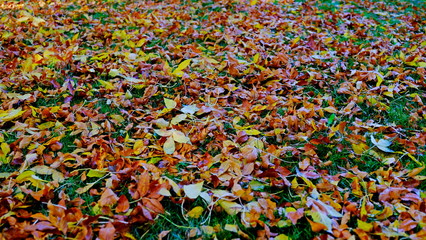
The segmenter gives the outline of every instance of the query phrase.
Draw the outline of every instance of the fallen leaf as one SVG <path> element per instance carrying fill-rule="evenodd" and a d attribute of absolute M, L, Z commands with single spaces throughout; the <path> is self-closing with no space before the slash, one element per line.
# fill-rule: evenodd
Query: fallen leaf
<path fill-rule="evenodd" d="M 377 142 L 373 135 L 371 135 L 371 141 L 376 147 L 385 152 L 389 152 L 390 153 L 394 152 L 394 151 L 388 148 L 392 143 L 391 141 L 383 139 L 381 139 L 378 141 Z"/>
<path fill-rule="evenodd" d="M 175 151 L 175 142 L 173 137 L 171 135 L 170 138 L 169 136 L 163 146 L 163 149 L 166 154 L 173 154 Z"/>
<path fill-rule="evenodd" d="M 188 198 L 195 199 L 199 196 L 201 192 L 203 187 L 204 181 L 201 181 L 201 182 L 194 184 L 187 185 L 183 186 L 183 188 L 184 192 Z"/>
<path fill-rule="evenodd" d="M 181 70 L 183 70 L 188 67 L 191 62 L 191 59 L 187 59 L 187 60 L 182 61 L 178 66 L 173 72 L 172 74 L 178 77 L 183 77 L 181 76 L 185 73 Z"/>
<path fill-rule="evenodd" d="M 185 134 L 179 131 L 175 130 L 174 130 L 172 134 L 173 138 L 176 142 L 183 143 L 189 143 L 190 141 L 190 139 L 184 135 Z"/>
<path fill-rule="evenodd" d="M 107 173 L 107 171 L 105 170 L 90 169 L 86 175 L 87 177 L 91 177 L 98 178 L 105 176 Z"/>
<path fill-rule="evenodd" d="M 220 206 L 224 209 L 227 214 L 231 215 L 235 215 L 240 212 L 241 212 L 243 208 L 240 204 L 230 201 L 221 200 L 218 202 Z"/>
<path fill-rule="evenodd" d="M 109 188 L 106 188 L 102 194 L 98 202 L 100 206 L 110 206 L 116 204 L 119 199 L 115 193 Z"/>
<path fill-rule="evenodd" d="M 174 109 L 177 105 L 177 104 L 174 100 L 166 98 L 164 98 L 165 105 L 167 109 Z"/>
<path fill-rule="evenodd" d="M 121 195 L 118 199 L 116 208 L 116 212 L 121 213 L 127 212 L 129 210 L 130 206 L 129 202 L 126 196 L 125 195 Z"/>
<path fill-rule="evenodd" d="M 200 108 L 196 107 L 196 105 L 188 105 L 184 106 L 181 110 L 181 112 L 192 115 L 198 111 L 199 109 Z"/>
<path fill-rule="evenodd" d="M 196 219 L 200 217 L 202 214 L 204 210 L 203 207 L 199 206 L 195 207 L 187 213 L 188 217 Z"/>
<path fill-rule="evenodd" d="M 15 119 L 21 116 L 25 111 L 22 110 L 22 108 L 16 108 L 18 109 L 14 109 L 6 110 L 7 111 L 0 110 L 0 122 L 7 122 Z"/>
<path fill-rule="evenodd" d="M 99 239 L 102 240 L 113 240 L 116 230 L 112 223 L 108 222 L 105 226 L 101 227 L 99 231 Z"/>
<path fill-rule="evenodd" d="M 311 228 L 313 232 L 319 232 L 323 230 L 327 230 L 328 228 L 327 226 L 321 223 L 310 221 L 312 220 L 307 219 L 310 224 Z"/>

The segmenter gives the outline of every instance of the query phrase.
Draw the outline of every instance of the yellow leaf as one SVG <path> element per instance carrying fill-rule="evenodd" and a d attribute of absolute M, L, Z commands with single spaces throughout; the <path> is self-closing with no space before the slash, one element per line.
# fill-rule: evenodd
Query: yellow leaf
<path fill-rule="evenodd" d="M 20 174 L 16 177 L 16 181 L 19 183 L 20 183 L 28 179 L 29 178 L 31 178 L 34 174 L 35 176 L 35 172 L 30 170 L 26 170 L 28 171 L 25 171 Z"/>
<path fill-rule="evenodd" d="M 138 240 L 130 233 L 125 233 L 124 235 L 125 237 L 130 239 L 133 240 Z"/>
<path fill-rule="evenodd" d="M 261 133 L 261 132 L 255 129 L 249 129 L 251 130 L 246 130 L 244 131 L 248 134 L 246 135 L 253 135 L 251 136 L 256 135 L 262 134 Z"/>
<path fill-rule="evenodd" d="M 253 137 L 249 139 L 247 143 L 247 144 L 256 148 L 260 150 L 263 150 L 264 149 L 264 145 L 262 141 L 257 138 L 253 138 Z"/>
<path fill-rule="evenodd" d="M 121 123 L 125 121 L 125 119 L 120 115 L 116 114 L 112 114 L 111 116 L 110 114 L 110 118 L 118 122 L 119 123 Z"/>
<path fill-rule="evenodd" d="M 204 210 L 203 207 L 199 206 L 197 206 L 187 213 L 188 217 L 194 218 L 195 219 L 199 218 L 202 214 Z"/>
<path fill-rule="evenodd" d="M 204 181 L 203 181 L 196 184 L 192 184 L 183 186 L 183 189 L 187 197 L 192 199 L 196 199 L 201 193 Z"/>
<path fill-rule="evenodd" d="M 87 172 L 87 177 L 94 177 L 99 178 L 104 176 L 107 172 L 108 171 L 94 169 L 90 169 L 88 173 Z"/>
<path fill-rule="evenodd" d="M 222 200 L 220 202 L 219 200 L 219 205 L 230 215 L 235 215 L 240 212 L 241 212 L 243 208 L 240 204 L 234 202 Z"/>
<path fill-rule="evenodd" d="M 292 239 L 287 236 L 288 235 L 283 234 L 280 234 L 273 239 L 275 240 L 289 240 Z"/>
<path fill-rule="evenodd" d="M 177 105 L 177 104 L 174 100 L 166 98 L 164 98 L 165 105 L 167 109 L 174 109 Z"/>
<path fill-rule="evenodd" d="M 259 0 L 250 0 L 250 4 L 251 6 L 255 5 L 258 1 Z"/>
<path fill-rule="evenodd" d="M 39 125 L 38 124 L 38 128 L 41 130 L 44 130 L 52 127 L 55 126 L 55 122 L 47 122 L 43 123 Z"/>
<path fill-rule="evenodd" d="M 366 144 L 362 143 L 358 144 L 352 144 L 352 147 L 355 153 L 355 154 L 360 155 L 364 153 L 368 148 L 368 146 Z"/>
<path fill-rule="evenodd" d="M 402 52 L 402 50 L 399 54 L 399 58 L 405 62 L 406 56 L 405 58 L 405 53 Z"/>
<path fill-rule="evenodd" d="M 36 54 L 34 56 L 34 60 L 37 62 L 39 62 L 44 58 L 38 54 Z"/>
<path fill-rule="evenodd" d="M 144 146 L 144 141 L 140 139 L 139 139 L 135 141 L 134 146 L 133 145 L 134 154 L 139 155 L 141 152 L 141 150 Z"/>
<path fill-rule="evenodd" d="M 419 62 L 417 63 L 419 67 L 426 67 L 426 62 Z"/>
<path fill-rule="evenodd" d="M 163 146 L 163 149 L 166 154 L 173 154 L 175 150 L 175 143 L 172 136 L 169 136 Z"/>
<path fill-rule="evenodd" d="M 373 224 L 362 221 L 358 219 L 357 218 L 357 222 L 358 228 L 359 228 L 366 232 L 370 232 L 373 228 Z"/>
<path fill-rule="evenodd" d="M 405 64 L 411 66 L 415 67 L 419 65 L 414 61 L 410 61 L 412 62 L 405 62 Z"/>
<path fill-rule="evenodd" d="M 413 161 L 417 163 L 418 165 L 423 166 L 423 163 L 419 162 L 414 156 L 407 152 L 406 152 L 408 157 L 410 157 Z"/>
<path fill-rule="evenodd" d="M 180 114 L 176 116 L 171 120 L 171 124 L 174 125 L 175 125 L 186 119 L 187 115 L 185 114 Z"/>
<path fill-rule="evenodd" d="M 175 130 L 174 132 L 173 130 L 172 136 L 175 141 L 181 143 L 187 143 L 191 140 L 189 138 L 184 135 L 185 134 L 177 130 Z"/>
<path fill-rule="evenodd" d="M 110 90 L 115 89 L 115 88 L 111 82 L 106 81 L 102 80 L 98 80 L 100 84 L 104 87 L 106 88 L 104 89 Z"/>
<path fill-rule="evenodd" d="M 188 59 L 180 63 L 176 69 L 174 70 L 172 74 L 178 77 L 181 77 L 183 75 L 183 71 L 181 71 L 188 67 L 191 61 L 191 59 Z"/>
<path fill-rule="evenodd" d="M 3 155 L 7 155 L 10 151 L 10 148 L 8 144 L 4 142 L 0 145 L 1 146 L 1 150 L 3 154 Z"/>
<path fill-rule="evenodd" d="M 78 188 L 76 191 L 76 193 L 81 194 L 85 193 L 86 192 L 91 188 L 93 187 L 93 186 L 96 182 L 94 183 L 90 183 L 86 185 L 86 186 L 82 188 Z"/>
<path fill-rule="evenodd" d="M 210 226 L 202 226 L 199 228 L 203 231 L 202 232 L 208 235 L 213 235 L 216 231 L 214 227 Z"/>
<path fill-rule="evenodd" d="M 23 16 L 25 17 L 21 17 L 16 20 L 16 21 L 20 23 L 21 22 L 25 22 L 29 20 L 31 18 L 27 16 Z"/>
<path fill-rule="evenodd" d="M 191 62 L 191 59 L 188 59 L 183 61 L 178 65 L 179 66 L 175 69 L 178 70 L 183 70 L 188 67 Z"/>
<path fill-rule="evenodd" d="M 154 122 L 159 128 L 164 129 L 162 128 L 167 128 L 169 126 L 169 122 L 162 118 L 160 118 L 154 121 Z"/>
<path fill-rule="evenodd" d="M 259 53 L 256 53 L 254 57 L 253 58 L 252 64 L 253 63 L 257 63 L 259 61 L 260 55 Z"/>
<path fill-rule="evenodd" d="M 18 109 L 5 110 L 7 111 L 0 110 L 0 122 L 5 122 L 10 121 L 21 116 L 25 111 L 22 111 L 22 108 L 16 108 Z"/>
<path fill-rule="evenodd" d="M 361 205 L 360 214 L 361 218 L 363 218 L 367 215 L 366 202 L 365 198 L 363 198 L 362 201 Z"/>
<path fill-rule="evenodd" d="M 379 87 L 383 81 L 383 79 L 381 75 L 382 74 L 376 74 L 377 80 L 376 87 Z"/>
<path fill-rule="evenodd" d="M 293 45 L 300 41 L 301 38 L 300 37 L 296 37 L 296 38 L 292 40 L 292 45 Z"/>

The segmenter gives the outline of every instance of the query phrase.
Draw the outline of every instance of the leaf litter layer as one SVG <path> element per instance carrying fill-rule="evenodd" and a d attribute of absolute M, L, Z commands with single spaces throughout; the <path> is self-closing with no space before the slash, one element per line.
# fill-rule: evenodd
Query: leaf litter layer
<path fill-rule="evenodd" d="M 426 235 L 425 151 L 426 135 L 425 79 L 426 71 L 426 10 L 422 1 L 208 1 L 127 1 L 115 0 L 93 1 L 29 1 L 4 1 L 1 6 L 0 23 L 0 100 L 0 226 L 2 238 L 113 239 L 241 238 L 246 239 L 346 239 L 395 238 L 424 239 Z"/>

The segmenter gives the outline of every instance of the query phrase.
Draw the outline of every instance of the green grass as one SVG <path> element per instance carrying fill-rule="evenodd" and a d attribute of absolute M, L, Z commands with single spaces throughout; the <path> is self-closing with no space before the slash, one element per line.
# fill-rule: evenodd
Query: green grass
<path fill-rule="evenodd" d="M 99 198 L 99 196 L 91 195 L 89 190 L 81 194 L 75 191 L 80 188 L 84 188 L 88 183 L 96 181 L 96 179 L 90 178 L 83 182 L 81 179 L 81 174 L 75 176 L 66 178 L 60 185 L 59 187 L 55 189 L 55 192 L 58 193 L 61 191 L 63 191 L 69 196 L 72 201 L 77 198 L 81 198 L 84 202 L 83 205 L 79 207 L 83 214 L 93 216 L 97 214 L 93 212 L 93 206 L 90 204 L 96 202 Z M 97 184 L 93 185 L 93 188 L 97 188 L 102 185 L 100 180 Z"/>
<path fill-rule="evenodd" d="M 203 207 L 205 209 L 202 216 L 197 219 L 190 218 L 182 214 L 181 204 L 172 203 L 171 201 L 162 201 L 166 211 L 165 213 L 157 217 L 155 223 L 148 223 L 132 230 L 132 234 L 138 239 L 146 239 L 151 240 L 158 239 L 158 235 L 163 231 L 170 231 L 164 239 L 174 239 L 178 240 L 183 239 L 196 239 L 200 237 L 203 239 L 213 239 L 215 235 L 219 239 L 228 239 L 237 238 L 239 234 L 224 230 L 225 225 L 230 224 L 237 225 L 243 231 L 247 229 L 239 222 L 240 220 L 235 216 L 231 216 L 224 212 L 217 212 L 213 211 L 211 214 L 211 221 L 208 221 L 209 210 L 207 208 L 206 204 L 201 200 L 197 200 L 189 204 L 183 204 L 184 208 L 183 212 L 186 212 L 194 207 L 199 206 Z M 207 226 L 214 227 L 220 231 L 209 234 L 202 230 L 202 226 L 207 227 Z M 192 231 L 196 231 L 196 237 L 189 238 L 189 233 Z M 254 239 L 253 235 L 250 239 Z"/>

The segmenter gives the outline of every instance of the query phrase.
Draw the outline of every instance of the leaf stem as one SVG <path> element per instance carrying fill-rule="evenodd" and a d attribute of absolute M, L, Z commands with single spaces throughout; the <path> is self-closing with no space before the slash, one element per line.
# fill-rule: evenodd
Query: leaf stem
<path fill-rule="evenodd" d="M 191 227 L 179 225 L 175 224 L 174 222 L 170 220 L 166 217 L 164 215 L 161 214 L 157 216 L 160 216 L 170 223 L 174 226 L 180 228 L 188 229 L 192 229 L 195 227 Z"/>

